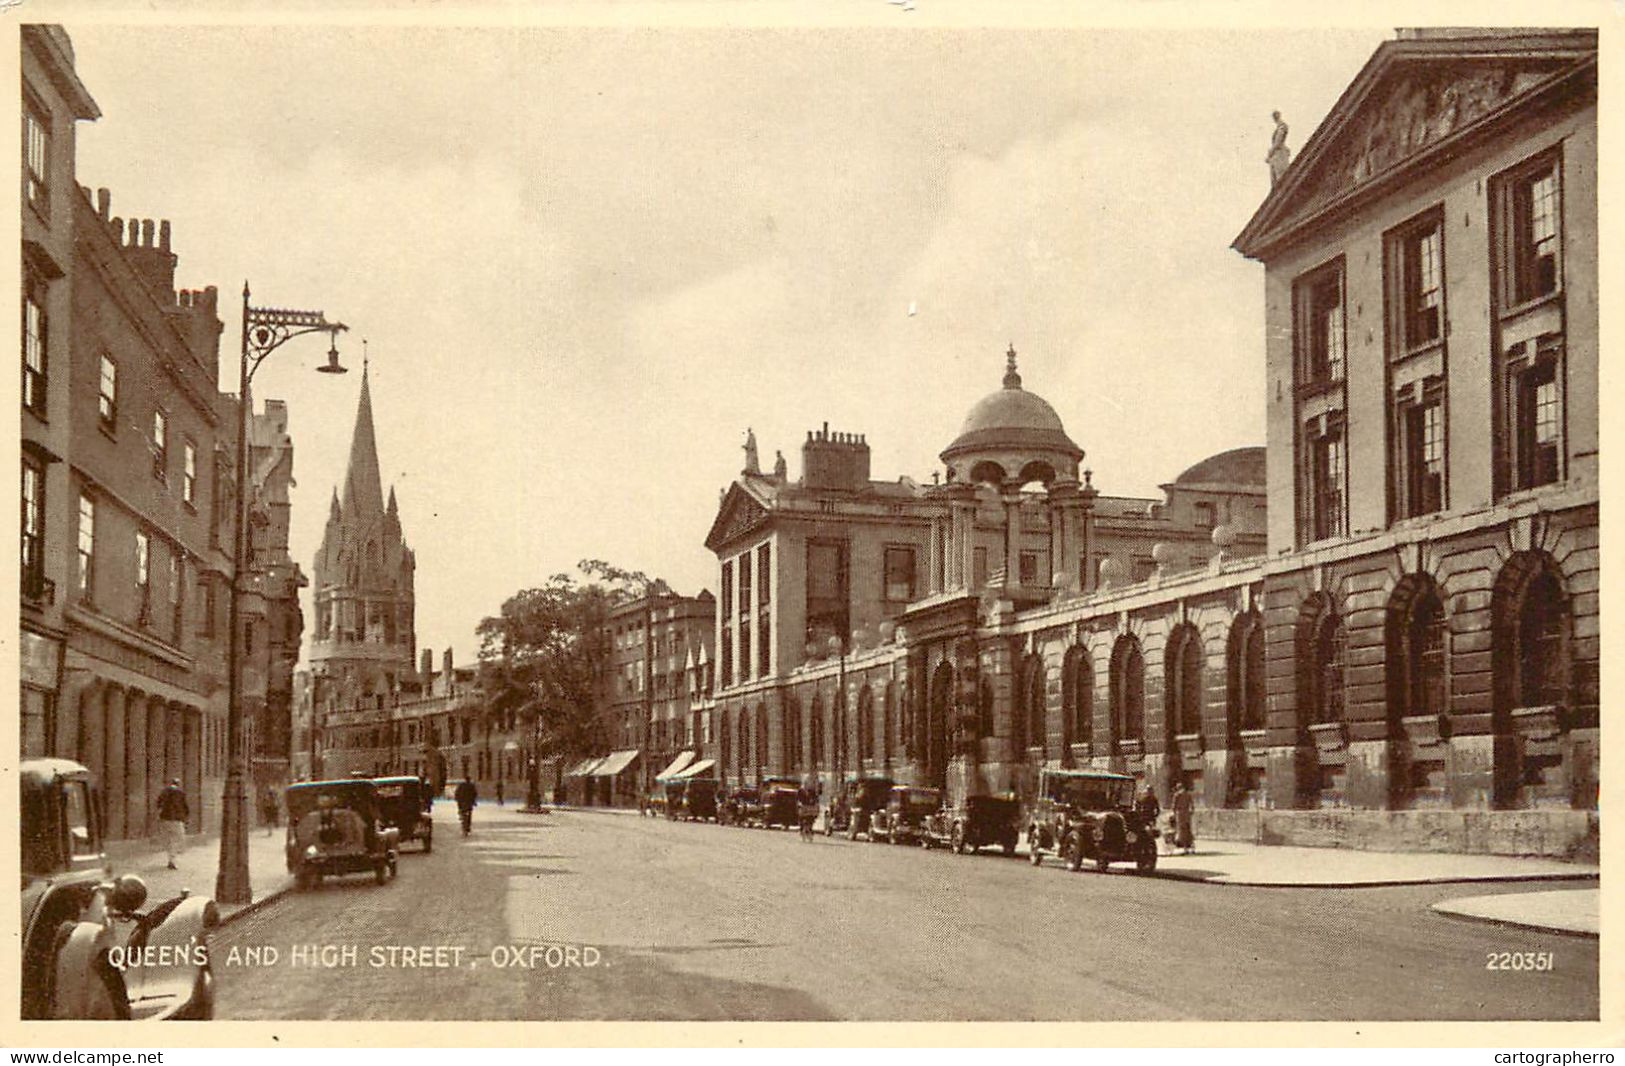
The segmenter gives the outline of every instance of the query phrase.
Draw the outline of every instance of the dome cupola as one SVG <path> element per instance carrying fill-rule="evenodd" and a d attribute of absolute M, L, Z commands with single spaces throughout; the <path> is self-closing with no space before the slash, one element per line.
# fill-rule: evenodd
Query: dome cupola
<path fill-rule="evenodd" d="M 1032 481 L 1076 480 L 1083 451 L 1066 433 L 1063 423 L 1051 405 L 1040 396 L 1023 388 L 1013 344 L 1006 353 L 1007 365 L 1001 388 L 983 397 L 970 409 L 955 440 L 941 453 L 951 481 L 1023 484 Z"/>

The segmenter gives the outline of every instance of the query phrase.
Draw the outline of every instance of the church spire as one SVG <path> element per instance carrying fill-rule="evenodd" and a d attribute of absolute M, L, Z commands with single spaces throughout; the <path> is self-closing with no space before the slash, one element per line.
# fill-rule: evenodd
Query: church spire
<path fill-rule="evenodd" d="M 343 513 L 348 516 L 363 517 L 381 512 L 384 506 L 370 397 L 368 369 L 364 367 L 357 413 L 342 500 Z"/>

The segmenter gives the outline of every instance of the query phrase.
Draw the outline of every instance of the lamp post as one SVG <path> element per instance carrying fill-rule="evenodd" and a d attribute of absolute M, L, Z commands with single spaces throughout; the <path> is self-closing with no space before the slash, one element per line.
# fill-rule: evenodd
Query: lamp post
<path fill-rule="evenodd" d="M 248 528 L 249 478 L 248 431 L 253 409 L 251 386 L 254 373 L 272 352 L 294 337 L 321 331 L 331 335 L 328 362 L 316 368 L 323 373 L 344 374 L 336 346 L 337 333 L 348 328 L 342 323 L 329 323 L 321 312 L 251 307 L 249 286 L 245 280 L 243 294 L 234 511 L 235 519 L 233 563 L 229 603 L 228 686 L 228 765 L 223 797 L 220 861 L 214 898 L 225 904 L 244 904 L 253 900 L 248 868 L 247 823 L 247 793 L 248 759 L 242 690 L 241 605 L 245 574 L 249 567 L 249 532 Z"/>

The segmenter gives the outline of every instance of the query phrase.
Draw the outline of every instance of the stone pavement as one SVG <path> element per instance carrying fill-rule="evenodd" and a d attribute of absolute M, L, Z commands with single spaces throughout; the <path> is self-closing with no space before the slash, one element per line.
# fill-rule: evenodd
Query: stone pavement
<path fill-rule="evenodd" d="M 110 841 L 106 849 L 115 874 L 133 873 L 141 877 L 148 887 L 149 900 L 157 901 L 173 897 L 185 888 L 195 895 L 214 896 L 219 863 L 219 835 L 188 834 L 184 851 L 177 858 L 177 870 L 168 870 L 165 850 L 157 840 Z M 274 899 L 292 887 L 293 879 L 285 867 L 284 846 L 285 830 L 279 827 L 269 837 L 261 826 L 249 830 L 249 872 L 254 901 L 245 905 L 220 905 L 221 922 L 227 922 Z"/>
<path fill-rule="evenodd" d="M 1383 852 L 1346 849 L 1260 845 L 1226 840 L 1200 841 L 1194 855 L 1160 855 L 1157 875 L 1216 883 L 1259 886 L 1340 888 L 1483 881 L 1487 882 L 1593 880 L 1601 876 L 1598 865 L 1544 859 L 1438 852 Z"/>
<path fill-rule="evenodd" d="M 1442 914 L 1492 923 L 1530 928 L 1545 931 L 1597 937 L 1600 931 L 1600 888 L 1552 890 L 1457 898 L 1433 904 L 1431 909 Z"/>

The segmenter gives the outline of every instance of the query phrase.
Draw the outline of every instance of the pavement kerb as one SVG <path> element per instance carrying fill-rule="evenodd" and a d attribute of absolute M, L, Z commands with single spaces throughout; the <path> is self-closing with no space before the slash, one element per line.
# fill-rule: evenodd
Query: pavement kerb
<path fill-rule="evenodd" d="M 1398 887 L 1424 885 L 1586 881 L 1600 881 L 1600 873 L 1580 873 L 1512 874 L 1492 876 L 1444 876 L 1315 882 L 1301 881 L 1265 881 L 1210 877 L 1160 869 L 1151 872 L 1151 876 L 1166 879 L 1218 885 L 1246 887 L 1300 889 L 1344 889 Z"/>
<path fill-rule="evenodd" d="M 1585 939 L 1599 939 L 1599 932 L 1569 928 L 1552 924 L 1508 918 L 1479 915 L 1444 909 L 1436 904 L 1429 908 L 1434 913 L 1450 919 L 1500 926 L 1506 928 L 1523 929 Z"/>
<path fill-rule="evenodd" d="M 288 882 L 254 900 L 221 915 L 219 926 L 223 927 L 237 920 L 255 912 L 288 894 L 294 887 L 293 882 Z"/>

